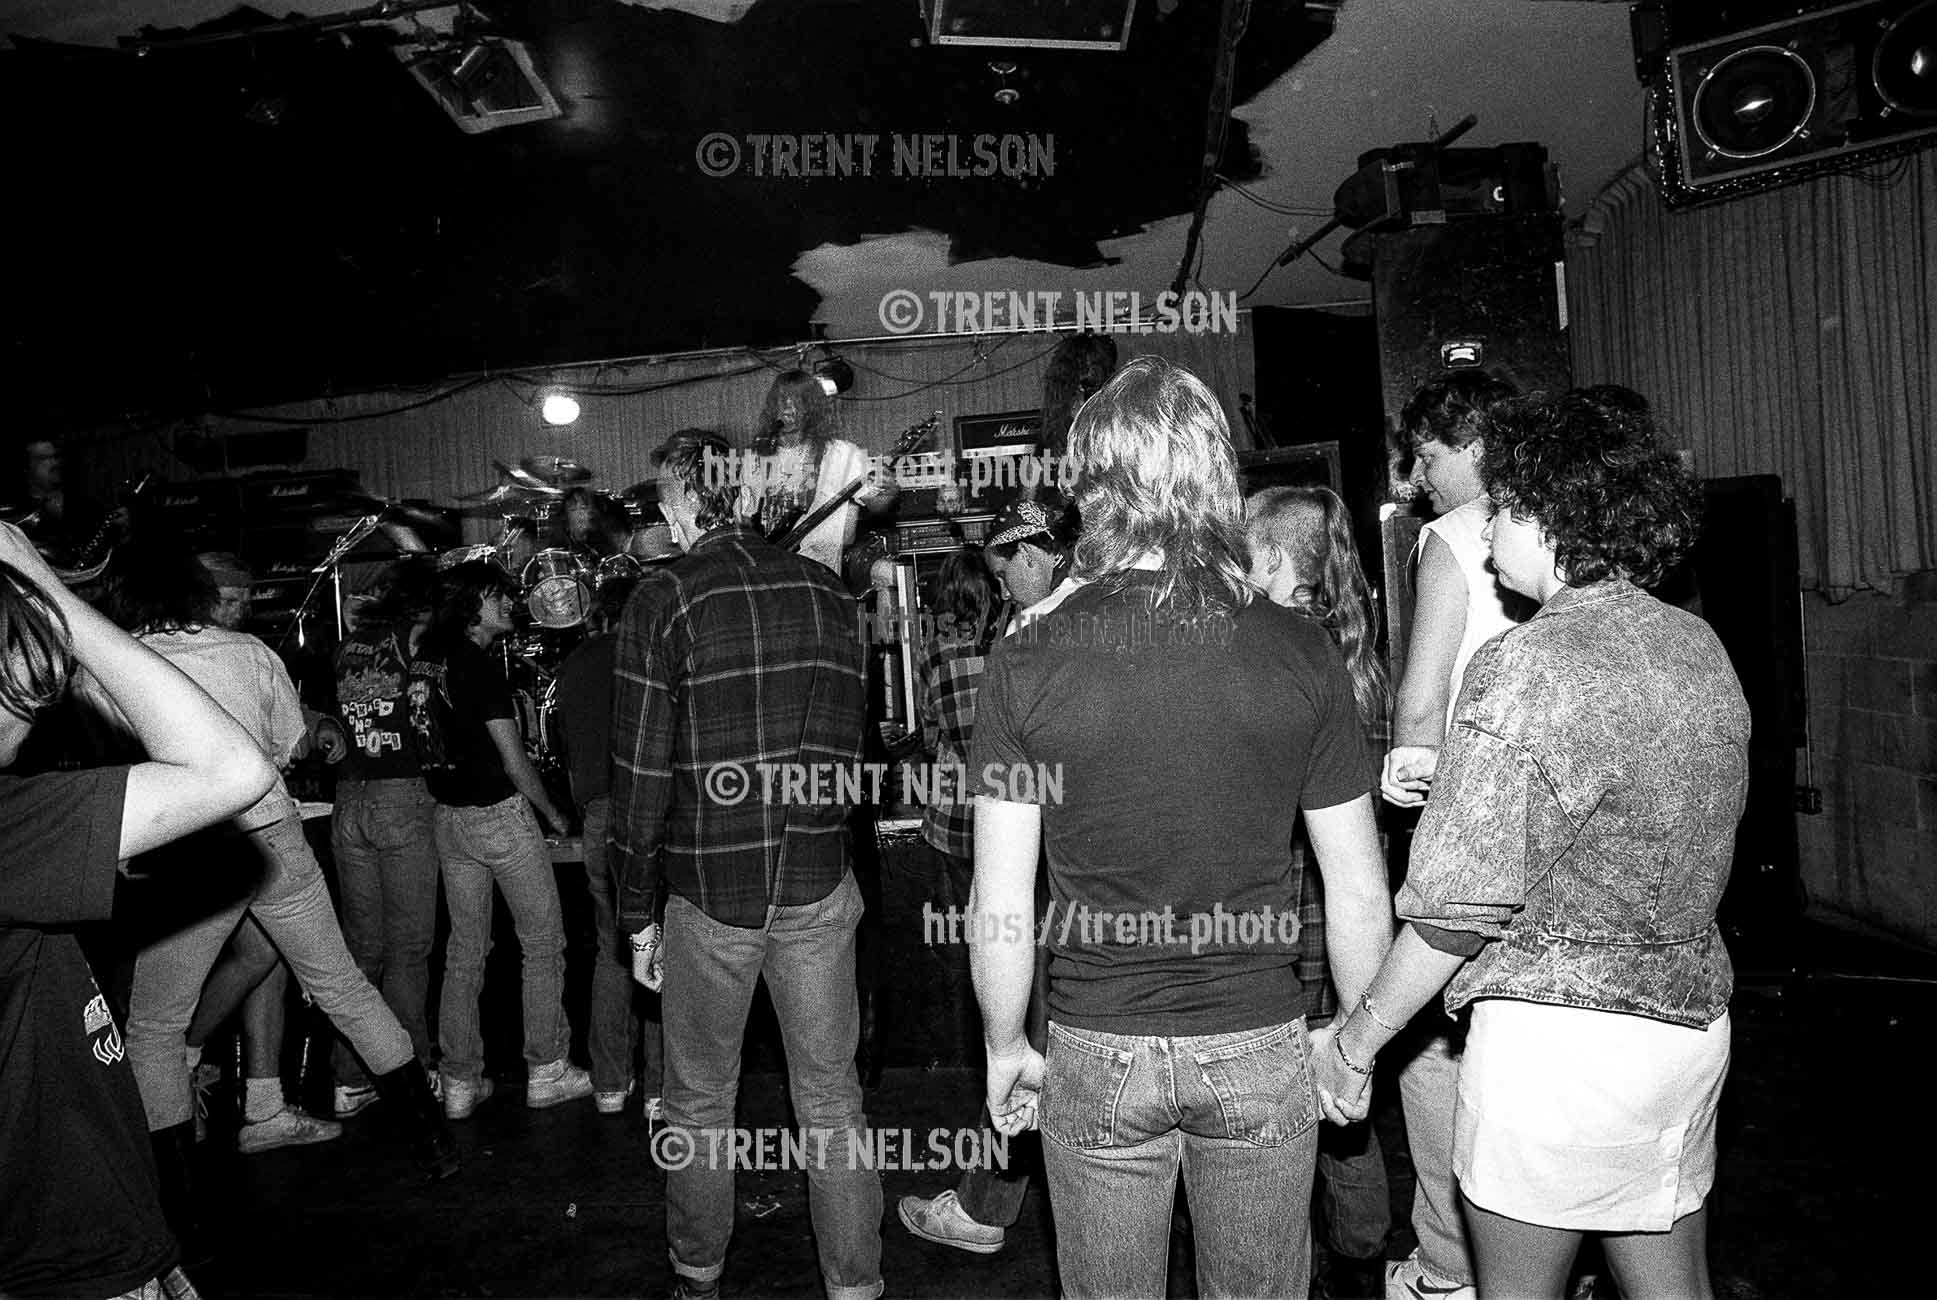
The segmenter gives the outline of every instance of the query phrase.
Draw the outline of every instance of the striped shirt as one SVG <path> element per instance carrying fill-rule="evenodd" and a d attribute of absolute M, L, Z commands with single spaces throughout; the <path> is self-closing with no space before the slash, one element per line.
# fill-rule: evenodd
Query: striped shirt
<path fill-rule="evenodd" d="M 854 602 L 827 568 L 775 547 L 747 527 L 727 527 L 706 534 L 682 558 L 646 574 L 626 607 L 617 637 L 612 730 L 610 847 L 621 921 L 634 932 L 654 919 L 655 898 L 662 885 L 722 923 L 750 927 L 765 924 L 768 907 L 818 902 L 839 885 L 850 865 L 845 821 L 856 783 L 836 774 L 859 774 L 865 713 L 865 673 Z"/>

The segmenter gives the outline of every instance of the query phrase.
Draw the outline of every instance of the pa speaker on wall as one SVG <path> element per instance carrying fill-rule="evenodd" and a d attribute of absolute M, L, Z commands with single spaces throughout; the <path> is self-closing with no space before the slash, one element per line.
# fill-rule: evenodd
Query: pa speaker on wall
<path fill-rule="evenodd" d="M 1866 0 L 1812 10 L 1717 35 L 1704 25 L 1700 37 L 1690 37 L 1677 9 L 1669 9 L 1669 46 L 1653 91 L 1653 151 L 1665 200 L 1674 207 L 1722 199 L 1856 166 L 1937 143 L 1937 0 Z"/>

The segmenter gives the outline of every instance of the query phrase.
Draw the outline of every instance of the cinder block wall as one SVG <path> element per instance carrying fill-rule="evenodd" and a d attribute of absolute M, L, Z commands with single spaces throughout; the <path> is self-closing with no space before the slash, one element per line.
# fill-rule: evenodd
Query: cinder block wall
<path fill-rule="evenodd" d="M 1937 570 L 1913 575 L 1894 598 L 1863 593 L 1835 606 L 1808 592 L 1803 595 L 1814 783 L 1822 791 L 1823 813 L 1798 819 L 1802 881 L 1812 907 L 1840 913 L 1937 951 Z M 1798 783 L 1811 779 L 1799 762 Z"/>

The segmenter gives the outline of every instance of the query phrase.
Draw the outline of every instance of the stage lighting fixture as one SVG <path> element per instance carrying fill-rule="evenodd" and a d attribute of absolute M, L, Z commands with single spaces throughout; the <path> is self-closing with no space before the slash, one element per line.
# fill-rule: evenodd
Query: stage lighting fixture
<path fill-rule="evenodd" d="M 398 48 L 397 55 L 417 82 L 439 103 L 463 132 L 474 133 L 562 116 L 562 110 L 538 74 L 528 50 L 521 42 L 495 37 L 475 37 L 432 47 Z"/>
<path fill-rule="evenodd" d="M 812 371 L 829 397 L 847 392 L 853 385 L 855 374 L 851 364 L 837 357 L 830 357 L 817 363 Z"/>
<path fill-rule="evenodd" d="M 545 396 L 541 405 L 541 416 L 547 424 L 558 427 L 568 426 L 579 418 L 581 411 L 580 403 L 569 394 L 554 392 Z"/>

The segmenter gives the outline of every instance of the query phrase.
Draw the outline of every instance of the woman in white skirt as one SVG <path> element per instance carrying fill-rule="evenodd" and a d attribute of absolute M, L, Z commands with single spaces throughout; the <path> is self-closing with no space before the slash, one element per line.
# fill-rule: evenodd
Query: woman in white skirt
<path fill-rule="evenodd" d="M 1582 1233 L 1602 1233 L 1607 1259 L 1628 1299 L 1709 1297 L 1704 1200 L 1713 1182 L 1715 1112 L 1728 1062 L 1732 970 L 1715 921 L 1746 791 L 1749 714 L 1727 656 L 1707 624 L 1645 593 L 1693 544 L 1698 488 L 1656 440 L 1645 402 L 1626 390 L 1603 388 L 1511 400 L 1490 413 L 1481 473 L 1497 510 L 1487 531 L 1492 560 L 1504 584 L 1540 602 L 1539 613 L 1478 651 L 1464 678 L 1396 909 L 1409 923 L 1332 1045 L 1358 1086 L 1320 1098 L 1335 1121 L 1363 1115 L 1375 1054 L 1442 986 L 1448 1011 L 1474 1006 L 1460 1079 L 1454 1155 L 1483 1297 L 1561 1297 Z"/>

